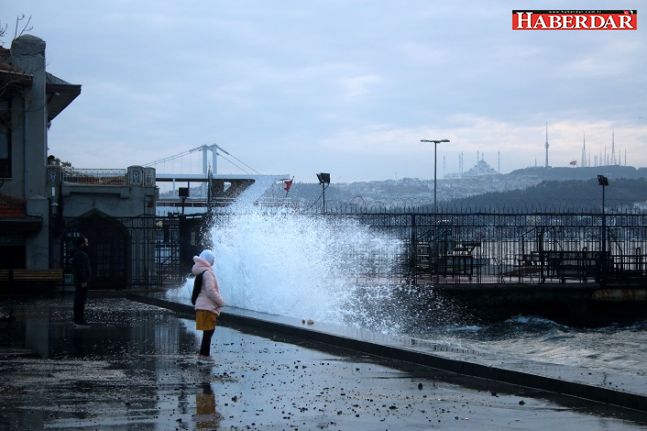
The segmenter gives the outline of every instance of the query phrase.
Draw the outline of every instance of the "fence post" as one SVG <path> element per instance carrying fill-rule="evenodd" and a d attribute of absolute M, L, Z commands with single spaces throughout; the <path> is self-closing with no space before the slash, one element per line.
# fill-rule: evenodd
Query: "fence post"
<path fill-rule="evenodd" d="M 546 270 L 545 265 L 544 242 L 544 232 L 543 227 L 538 233 L 537 237 L 538 239 L 538 246 L 540 265 L 540 276 L 539 281 L 542 285 L 545 281 L 545 275 L 544 271 Z"/>
<path fill-rule="evenodd" d="M 417 284 L 417 239 L 416 216 L 415 212 L 410 214 L 411 220 L 410 245 L 410 272 L 412 275 L 412 284 L 415 285 Z"/>
<path fill-rule="evenodd" d="M 636 268 L 640 275 L 640 276 L 644 277 L 645 276 L 645 272 L 643 268 L 643 260 L 642 251 L 640 247 L 637 247 L 635 252 L 636 254 Z"/>

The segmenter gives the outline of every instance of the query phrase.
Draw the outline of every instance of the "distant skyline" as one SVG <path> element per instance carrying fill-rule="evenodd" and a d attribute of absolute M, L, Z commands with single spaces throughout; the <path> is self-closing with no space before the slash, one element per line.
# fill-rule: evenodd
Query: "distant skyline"
<path fill-rule="evenodd" d="M 459 171 L 459 154 L 463 152 L 465 172 L 475 164 L 478 151 L 495 170 L 499 153 L 502 172 L 544 163 L 545 126 L 548 121 L 550 166 L 566 166 L 575 159 L 580 166 L 583 134 L 590 157 L 610 150 L 613 131 L 616 149 L 633 166 L 647 166 L 647 34 L 642 23 L 637 31 L 511 31 L 511 9 L 637 9 L 640 24 L 647 0 L 632 0 L 620 6 L 614 0 L 511 1 L 346 0 L 278 1 L 125 1 L 94 2 L 30 0 L 4 0 L 0 20 L 8 29 L 2 45 L 9 48 L 17 14 L 31 15 L 32 34 L 47 41 L 47 70 L 69 82 L 82 85 L 81 95 L 53 122 L 49 132 L 50 153 L 81 168 L 118 168 L 151 162 L 201 145 L 218 144 L 262 174 L 293 174 L 297 182 L 316 182 L 315 172 L 330 172 L 333 182 L 433 177 L 433 144 L 420 143 L 420 139 L 450 138 L 450 143 L 438 145 L 438 176 Z M 200 169 L 198 153 L 179 166 L 166 165 L 166 170 Z M 222 173 L 241 173 L 239 169 L 222 159 L 218 167 Z"/>

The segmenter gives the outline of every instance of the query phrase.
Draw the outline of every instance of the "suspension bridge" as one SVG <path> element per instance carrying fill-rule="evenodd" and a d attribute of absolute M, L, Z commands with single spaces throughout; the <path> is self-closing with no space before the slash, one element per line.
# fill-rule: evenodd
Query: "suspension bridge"
<path fill-rule="evenodd" d="M 182 207 L 192 208 L 191 212 L 202 212 L 208 205 L 227 206 L 234 202 L 244 202 L 252 204 L 258 201 L 272 185 L 291 179 L 289 174 L 263 174 L 245 162 L 217 144 L 198 146 L 182 152 L 144 164 L 145 167 L 154 167 L 156 171 L 156 181 L 160 189 L 160 196 L 158 200 L 158 212 L 163 213 Z M 222 162 L 227 164 L 224 170 L 218 164 Z"/>

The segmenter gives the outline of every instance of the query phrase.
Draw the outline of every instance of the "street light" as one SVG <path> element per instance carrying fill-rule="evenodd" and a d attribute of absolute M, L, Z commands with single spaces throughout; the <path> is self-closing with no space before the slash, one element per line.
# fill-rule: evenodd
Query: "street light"
<path fill-rule="evenodd" d="M 182 205 L 182 214 L 184 215 L 185 202 L 189 196 L 190 194 L 190 188 L 188 187 L 179 187 L 178 192 L 178 196 L 180 197 Z"/>
<path fill-rule="evenodd" d="M 601 257 L 602 269 L 606 274 L 606 238 L 607 234 L 606 225 L 605 200 L 605 187 L 609 185 L 608 178 L 602 175 L 597 175 L 598 183 L 602 188 L 602 221 L 601 244 L 601 248 L 602 255 Z"/>
<path fill-rule="evenodd" d="M 433 140 L 422 139 L 420 142 L 434 143 L 434 212 L 438 211 L 437 210 L 437 182 L 436 178 L 437 164 L 437 143 L 447 143 L 451 141 L 447 139 Z"/>
<path fill-rule="evenodd" d="M 330 185 L 330 174 L 328 173 L 320 173 L 316 174 L 320 184 L 321 184 L 322 188 L 322 196 L 323 198 L 322 211 L 325 215 L 326 210 L 325 193 L 326 188 Z"/>

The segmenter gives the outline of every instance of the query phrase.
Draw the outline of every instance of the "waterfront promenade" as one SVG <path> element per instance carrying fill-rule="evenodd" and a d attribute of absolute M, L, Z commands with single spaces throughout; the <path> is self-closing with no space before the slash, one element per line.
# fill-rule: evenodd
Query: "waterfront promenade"
<path fill-rule="evenodd" d="M 234 327 L 219 326 L 213 341 L 214 363 L 199 364 L 195 356 L 198 341 L 192 322 L 166 309 L 118 298 L 91 298 L 88 304 L 89 327 L 75 327 L 71 322 L 71 296 L 32 300 L 2 298 L 2 312 L 13 311 L 16 321 L 0 332 L 0 428 L 11 430 L 38 429 L 317 429 L 394 429 L 647 429 L 646 414 L 526 388 L 468 377 L 396 360 L 389 360 L 311 341 Z"/>

